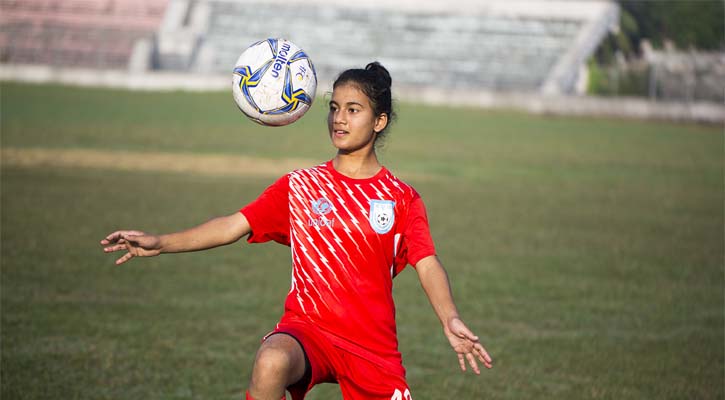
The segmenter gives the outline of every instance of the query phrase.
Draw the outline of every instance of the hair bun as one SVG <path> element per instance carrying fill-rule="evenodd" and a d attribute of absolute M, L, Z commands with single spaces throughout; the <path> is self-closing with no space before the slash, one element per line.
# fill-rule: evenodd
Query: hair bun
<path fill-rule="evenodd" d="M 363 68 L 354 68 L 343 71 L 333 83 L 333 92 L 342 85 L 352 85 L 363 93 L 368 99 L 374 115 L 379 116 L 382 114 L 387 114 L 387 124 L 382 130 L 378 131 L 375 139 L 376 143 L 385 133 L 395 116 L 393 109 L 391 88 L 392 80 L 390 74 L 386 68 L 382 66 L 379 62 L 375 61 L 368 64 Z"/>
<path fill-rule="evenodd" d="M 365 70 L 370 71 L 376 74 L 377 78 L 382 80 L 388 88 L 392 86 L 392 79 L 388 70 L 377 61 L 375 61 L 368 64 L 365 68 Z"/>

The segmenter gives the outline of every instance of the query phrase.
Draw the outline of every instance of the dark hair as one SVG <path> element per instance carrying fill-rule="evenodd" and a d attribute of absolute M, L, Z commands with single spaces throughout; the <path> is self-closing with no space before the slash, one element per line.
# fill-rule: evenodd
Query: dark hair
<path fill-rule="evenodd" d="M 380 139 L 391 124 L 395 116 L 393 109 L 391 89 L 392 80 L 388 70 L 376 61 L 370 63 L 363 69 L 349 69 L 343 72 L 338 76 L 333 85 L 333 90 L 340 85 L 347 84 L 355 84 L 369 99 L 375 116 L 386 113 L 388 121 L 386 127 L 376 135 L 376 142 Z"/>

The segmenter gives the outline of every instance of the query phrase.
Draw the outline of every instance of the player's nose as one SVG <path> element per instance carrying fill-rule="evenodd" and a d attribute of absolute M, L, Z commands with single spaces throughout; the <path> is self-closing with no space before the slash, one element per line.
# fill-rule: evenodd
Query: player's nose
<path fill-rule="evenodd" d="M 346 119 L 344 118 L 344 114 L 341 110 L 337 110 L 333 112 L 333 120 L 334 124 L 339 125 L 343 125 L 346 123 Z"/>

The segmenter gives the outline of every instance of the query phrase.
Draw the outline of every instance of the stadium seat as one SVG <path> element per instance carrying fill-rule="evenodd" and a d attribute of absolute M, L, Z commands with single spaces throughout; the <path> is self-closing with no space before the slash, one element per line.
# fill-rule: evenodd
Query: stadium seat
<path fill-rule="evenodd" d="M 496 3 L 497 9 L 462 7 L 457 11 L 410 10 L 403 7 L 352 7 L 323 2 L 299 3 L 253 2 L 226 0 L 209 0 L 202 2 L 171 0 L 186 6 L 187 19 L 178 18 L 179 26 L 175 29 L 166 26 L 167 37 L 190 41 L 194 46 L 166 46 L 176 50 L 165 54 L 161 45 L 159 59 L 169 59 L 168 65 L 160 64 L 161 69 L 178 69 L 180 65 L 198 72 L 227 72 L 232 69 L 237 57 L 250 44 L 270 36 L 285 37 L 309 51 L 322 81 L 329 81 L 340 69 L 363 65 L 374 58 L 388 66 L 400 85 L 414 87 L 422 85 L 451 89 L 466 88 L 518 91 L 572 91 L 579 68 L 617 18 L 617 7 L 607 3 L 590 2 L 586 11 L 578 14 L 560 6 L 547 7 L 547 2 L 527 2 L 539 6 L 524 8 L 520 4 Z M 195 15 L 200 16 L 194 24 L 188 22 Z"/>
<path fill-rule="evenodd" d="M 165 11 L 168 0 L 153 0 L 149 1 L 135 0 L 120 1 L 106 0 L 25 0 L 21 1 L 0 1 L 0 61 L 4 63 L 27 64 L 45 64 L 68 67 L 105 68 L 125 69 L 135 42 L 140 38 L 152 36 L 157 29 Z"/>

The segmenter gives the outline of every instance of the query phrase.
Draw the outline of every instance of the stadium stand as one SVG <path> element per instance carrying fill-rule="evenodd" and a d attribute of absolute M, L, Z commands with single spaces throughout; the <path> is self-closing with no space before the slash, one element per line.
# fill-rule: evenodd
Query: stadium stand
<path fill-rule="evenodd" d="M 135 44 L 138 39 L 152 36 L 158 28 L 169 0 L 0 0 L 0 62 L 11 64 L 43 64 L 67 67 L 102 68 L 127 68 Z"/>
<path fill-rule="evenodd" d="M 574 92 L 581 67 L 608 31 L 618 23 L 618 6 L 608 1 L 559 2 L 555 1 L 459 1 L 454 9 L 440 2 L 393 2 L 374 0 L 355 5 L 320 0 L 300 1 L 188 0 L 171 0 L 158 40 L 157 51 L 158 69 L 189 70 L 204 73 L 230 71 L 243 48 L 265 37 L 286 37 L 309 51 L 322 81 L 329 79 L 343 68 L 362 65 L 376 58 L 391 70 L 402 86 L 436 86 L 450 89 L 473 88 L 492 90 L 556 93 Z"/>
<path fill-rule="evenodd" d="M 618 27 L 619 8 L 613 0 L 457 0 L 453 3 L 436 0 L 370 0 L 342 3 L 331 0 L 0 0 L 0 80 L 12 80 L 126 88 L 141 90 L 226 90 L 230 83 L 230 72 L 237 58 L 247 45 L 267 37 L 286 37 L 307 50 L 316 66 L 320 91 L 328 91 L 333 77 L 345 68 L 361 66 L 376 58 L 393 73 L 397 99 L 435 104 L 514 108 L 530 112 L 569 115 L 600 115 L 723 123 L 725 108 L 717 95 L 698 96 L 702 88 L 719 90 L 722 73 L 722 54 L 698 59 L 691 67 L 671 67 L 672 57 L 655 57 L 656 93 L 648 99 L 584 97 L 587 76 L 586 61 L 609 31 Z M 702 64 L 712 65 L 715 72 L 701 77 Z M 687 78 L 683 89 L 675 84 L 683 76 Z M 658 96 L 684 96 L 685 102 Z"/>
<path fill-rule="evenodd" d="M 205 74 L 229 72 L 243 48 L 265 37 L 287 37 L 309 51 L 323 83 L 344 68 L 362 65 L 376 58 L 388 67 L 403 87 L 431 86 L 450 89 L 476 89 L 552 93 L 574 93 L 581 66 L 604 36 L 618 22 L 618 8 L 613 2 L 602 0 L 583 0 L 576 3 L 556 0 L 487 1 L 459 0 L 454 8 L 440 2 L 403 0 L 395 2 L 375 0 L 343 5 L 329 0 L 123 0 L 0 0 L 0 62 L 7 64 L 43 64 L 55 66 L 148 71 L 188 71 Z"/>

